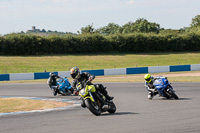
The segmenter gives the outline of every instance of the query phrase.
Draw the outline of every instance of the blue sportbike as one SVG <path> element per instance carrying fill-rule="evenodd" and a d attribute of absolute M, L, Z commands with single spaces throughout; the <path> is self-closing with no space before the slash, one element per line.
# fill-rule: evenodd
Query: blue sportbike
<path fill-rule="evenodd" d="M 69 81 L 66 77 L 61 77 L 63 78 L 58 78 L 57 81 L 57 86 L 58 86 L 57 90 L 58 94 L 65 95 L 69 94 L 69 92 L 73 93 L 74 90 L 73 89 L 71 86 L 70 82 Z"/>
<path fill-rule="evenodd" d="M 153 84 L 156 88 L 158 90 L 158 94 L 163 97 L 166 97 L 168 99 L 170 98 L 179 99 L 177 95 L 176 95 L 174 90 L 173 89 L 173 88 L 169 82 L 167 78 L 160 76 L 161 77 L 156 77 L 156 78 Z"/>

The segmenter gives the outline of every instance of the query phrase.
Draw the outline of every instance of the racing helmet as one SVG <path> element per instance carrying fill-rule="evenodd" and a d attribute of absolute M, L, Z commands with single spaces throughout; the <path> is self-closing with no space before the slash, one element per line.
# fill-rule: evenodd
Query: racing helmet
<path fill-rule="evenodd" d="M 54 77 L 55 75 L 55 73 L 51 72 L 49 74 L 50 77 Z"/>
<path fill-rule="evenodd" d="M 146 74 L 145 73 L 144 78 L 148 84 L 149 83 L 152 81 L 152 78 L 150 74 Z"/>
<path fill-rule="evenodd" d="M 80 76 L 80 71 L 78 67 L 76 66 L 72 68 L 71 67 L 70 74 L 73 79 L 78 79 Z"/>

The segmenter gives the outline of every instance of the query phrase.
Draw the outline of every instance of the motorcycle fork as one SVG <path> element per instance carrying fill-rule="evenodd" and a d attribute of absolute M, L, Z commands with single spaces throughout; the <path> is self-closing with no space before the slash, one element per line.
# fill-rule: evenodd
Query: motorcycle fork
<path fill-rule="evenodd" d="M 102 105 L 100 101 L 98 99 L 97 102 L 94 98 L 94 97 L 90 91 L 89 94 L 93 100 L 94 103 L 99 107 L 103 106 Z"/>
<path fill-rule="evenodd" d="M 165 92 L 167 95 L 168 96 L 171 98 L 172 97 L 170 93 L 169 94 L 169 90 L 175 91 L 171 88 L 167 88 L 165 91 Z"/>
<path fill-rule="evenodd" d="M 89 95 L 91 96 L 91 100 L 96 103 L 96 102 L 91 92 L 89 90 Z"/>

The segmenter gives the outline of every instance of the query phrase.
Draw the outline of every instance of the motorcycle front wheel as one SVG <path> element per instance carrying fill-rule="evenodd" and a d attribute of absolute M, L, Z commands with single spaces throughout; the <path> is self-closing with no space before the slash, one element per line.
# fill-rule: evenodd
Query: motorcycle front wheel
<path fill-rule="evenodd" d="M 98 107 L 98 103 L 97 105 L 96 103 L 91 101 L 90 99 L 86 99 L 85 102 L 86 107 L 95 115 L 97 116 L 101 115 L 101 110 L 99 106 Z"/>
<path fill-rule="evenodd" d="M 175 94 L 173 90 L 169 89 L 171 90 L 168 91 L 171 96 L 175 99 L 176 99 L 176 100 L 180 98 Z"/>

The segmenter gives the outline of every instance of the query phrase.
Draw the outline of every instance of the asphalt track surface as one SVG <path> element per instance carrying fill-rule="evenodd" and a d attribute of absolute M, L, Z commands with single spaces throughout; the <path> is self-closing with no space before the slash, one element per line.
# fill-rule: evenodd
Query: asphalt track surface
<path fill-rule="evenodd" d="M 92 132 L 99 133 L 200 133 L 200 83 L 173 83 L 172 85 L 180 99 L 178 100 L 168 100 L 164 98 L 156 96 L 153 100 L 147 100 L 147 92 L 144 87 L 144 83 L 104 83 L 110 95 L 115 96 L 114 101 L 117 107 L 117 110 L 115 114 L 104 113 L 100 116 L 96 116 L 90 113 L 88 109 L 77 107 L 59 111 L 41 112 L 24 114 L 0 116 L 0 133 L 94 133 Z M 33 83 L 29 84 L 16 84 L 0 84 L 0 96 L 16 96 L 35 97 L 56 98 L 60 97 L 69 99 L 78 99 L 78 97 L 68 96 L 60 96 L 54 97 L 46 84 L 41 83 L 37 84 Z"/>

